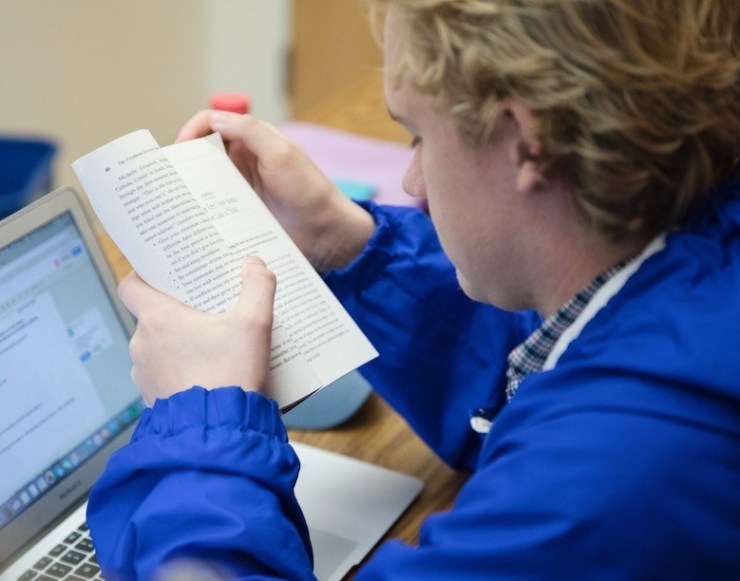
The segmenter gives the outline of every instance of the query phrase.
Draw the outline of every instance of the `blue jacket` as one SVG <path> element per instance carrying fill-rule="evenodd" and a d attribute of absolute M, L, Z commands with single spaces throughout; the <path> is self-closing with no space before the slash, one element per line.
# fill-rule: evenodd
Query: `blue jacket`
<path fill-rule="evenodd" d="M 395 541 L 385 543 L 358 574 L 357 579 L 491 578 L 740 579 L 740 357 L 737 353 L 740 301 L 740 179 L 716 191 L 706 209 L 665 239 L 665 248 L 650 256 L 573 340 L 551 370 L 527 376 L 508 405 L 504 397 L 506 355 L 541 322 L 534 313 L 508 313 L 468 300 L 461 292 L 426 215 L 412 209 L 369 207 L 379 224 L 365 252 L 347 268 L 325 278 L 381 354 L 362 371 L 379 392 L 447 463 L 474 471 L 449 512 L 430 517 L 422 526 L 418 548 Z M 161 562 L 184 555 L 221 563 L 236 577 L 311 578 L 310 547 L 304 522 L 292 491 L 299 468 L 274 403 L 257 394 L 229 387 L 209 392 L 197 387 L 160 402 L 145 413 L 130 444 L 116 453 L 90 496 L 89 520 L 104 571 L 114 579 L 149 578 Z M 485 437 L 470 430 L 470 413 L 479 407 L 497 411 L 491 431 Z"/>

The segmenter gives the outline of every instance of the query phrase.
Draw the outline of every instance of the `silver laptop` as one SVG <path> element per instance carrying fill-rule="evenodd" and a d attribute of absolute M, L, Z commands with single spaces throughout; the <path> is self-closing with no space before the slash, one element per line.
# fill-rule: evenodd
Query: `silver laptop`
<path fill-rule="evenodd" d="M 0 476 L 0 579 L 16 579 L 101 578 L 84 522 L 84 505 L 89 488 L 102 471 L 110 454 L 127 440 L 144 407 L 130 379 L 129 338 L 134 327 L 133 319 L 117 299 L 116 284 L 74 190 L 61 188 L 0 223 Z"/>
<path fill-rule="evenodd" d="M 114 450 L 127 442 L 144 406 L 130 379 L 131 362 L 127 345 L 135 323 L 117 296 L 115 280 L 104 257 L 82 205 L 72 188 L 60 188 L 0 223 L 0 580 L 102 579 L 85 520 L 86 496 Z M 307 446 L 295 445 L 303 466 L 295 492 L 307 518 L 315 554 L 315 573 L 321 581 L 340 579 L 370 551 L 423 487 L 419 479 Z"/>
<path fill-rule="evenodd" d="M 60 578 L 99 579 L 99 570 L 84 522 L 84 505 L 87 494 L 112 452 L 129 439 L 134 424 L 144 408 L 130 377 L 129 338 L 134 327 L 133 319 L 117 299 L 115 282 L 76 194 L 70 188 L 60 188 L 0 223 L 0 476 L 0 579 L 56 579 Z"/>

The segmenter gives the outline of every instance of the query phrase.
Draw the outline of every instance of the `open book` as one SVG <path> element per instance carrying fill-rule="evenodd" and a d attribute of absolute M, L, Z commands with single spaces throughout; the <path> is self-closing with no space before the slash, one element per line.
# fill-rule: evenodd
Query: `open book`
<path fill-rule="evenodd" d="M 258 255 L 277 276 L 270 370 L 267 382 L 267 394 L 285 408 L 377 356 L 376 351 L 227 156 L 218 134 L 161 148 L 147 130 L 140 130 L 119 138 L 75 161 L 72 165 L 101 223 L 144 281 L 197 309 L 220 313 L 236 305 L 241 287 L 240 266 L 246 255 Z"/>

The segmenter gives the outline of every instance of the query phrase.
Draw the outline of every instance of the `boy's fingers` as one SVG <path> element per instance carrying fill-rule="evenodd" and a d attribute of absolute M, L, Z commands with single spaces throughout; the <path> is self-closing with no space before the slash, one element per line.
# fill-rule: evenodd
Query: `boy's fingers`
<path fill-rule="evenodd" d="M 202 110 L 196 114 L 183 125 L 179 132 L 175 142 L 179 142 L 203 137 L 213 132 L 213 131 L 210 125 L 210 117 L 213 112 L 212 110 Z"/>
<path fill-rule="evenodd" d="M 268 269 L 263 261 L 256 256 L 246 257 L 242 264 L 242 286 L 238 303 L 236 308 L 243 313 L 250 315 L 250 319 L 264 322 L 268 328 L 272 328 L 273 307 L 276 285 L 276 279 L 274 273 Z"/>
<path fill-rule="evenodd" d="M 131 271 L 127 276 L 122 279 L 118 286 L 118 292 L 119 296 L 126 307 L 138 319 L 143 305 L 150 305 L 155 301 L 173 301 L 175 300 L 154 288 L 141 279 L 135 271 Z"/>
<path fill-rule="evenodd" d="M 289 142 L 282 134 L 271 125 L 249 114 L 243 115 L 220 111 L 215 111 L 210 114 L 210 127 L 221 134 L 227 141 L 239 141 L 258 158 L 262 159 L 276 153 Z"/>

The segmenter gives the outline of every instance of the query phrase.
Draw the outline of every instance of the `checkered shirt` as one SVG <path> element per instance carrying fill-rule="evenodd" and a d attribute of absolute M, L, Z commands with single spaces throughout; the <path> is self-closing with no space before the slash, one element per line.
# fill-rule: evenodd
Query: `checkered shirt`
<path fill-rule="evenodd" d="M 620 262 L 598 276 L 543 322 L 541 326 L 536 330 L 521 344 L 508 355 L 507 383 L 506 394 L 509 400 L 513 397 L 522 381 L 529 373 L 541 371 L 555 344 L 562 334 L 578 317 L 597 291 L 611 278 L 629 263 L 629 259 Z"/>

